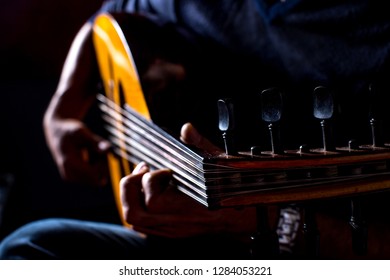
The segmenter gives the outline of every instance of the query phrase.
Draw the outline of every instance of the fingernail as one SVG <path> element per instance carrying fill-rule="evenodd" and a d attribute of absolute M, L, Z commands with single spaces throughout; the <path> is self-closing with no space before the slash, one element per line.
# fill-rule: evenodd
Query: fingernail
<path fill-rule="evenodd" d="M 109 142 L 107 141 L 100 141 L 98 144 L 98 149 L 101 151 L 107 151 L 111 146 Z"/>

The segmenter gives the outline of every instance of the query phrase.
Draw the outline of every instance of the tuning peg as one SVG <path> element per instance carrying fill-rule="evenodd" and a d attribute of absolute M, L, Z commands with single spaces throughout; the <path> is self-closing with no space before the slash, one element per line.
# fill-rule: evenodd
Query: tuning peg
<path fill-rule="evenodd" d="M 268 128 L 270 133 L 270 137 L 272 152 L 274 154 L 282 154 L 284 153 L 282 145 L 281 137 L 280 132 L 280 122 L 282 118 L 283 108 L 283 100 L 281 91 L 275 88 L 272 88 L 261 91 L 261 102 L 262 120 L 268 124 Z"/>
<path fill-rule="evenodd" d="M 352 233 L 352 244 L 353 250 L 356 254 L 361 255 L 365 255 L 367 252 L 368 233 L 368 229 L 364 214 L 362 202 L 360 198 L 351 199 L 351 214 L 349 223 L 351 227 Z"/>
<path fill-rule="evenodd" d="M 348 141 L 348 149 L 351 150 L 358 150 L 359 148 L 359 144 L 357 140 L 356 139 L 352 139 Z"/>
<path fill-rule="evenodd" d="M 235 118 L 234 113 L 234 108 L 233 103 L 231 99 L 219 99 L 217 103 L 218 107 L 219 121 L 219 129 L 222 133 L 223 138 L 225 147 L 225 153 L 228 155 L 236 155 L 237 153 L 234 141 Z"/>
<path fill-rule="evenodd" d="M 369 97 L 370 102 L 369 115 L 369 120 L 371 128 L 372 144 L 373 147 L 380 147 L 384 146 L 383 131 L 382 119 L 384 112 L 384 105 L 388 103 L 384 101 L 379 94 L 379 90 L 374 84 L 370 84 L 369 89 Z"/>
<path fill-rule="evenodd" d="M 304 144 L 302 145 L 300 145 L 298 151 L 299 154 L 309 153 L 310 151 L 310 149 L 308 145 Z"/>
<path fill-rule="evenodd" d="M 322 86 L 319 86 L 314 89 L 313 94 L 313 113 L 314 117 L 320 120 L 322 130 L 323 150 L 326 151 L 331 151 L 335 150 L 333 135 L 333 128 L 331 122 L 334 117 L 335 113 L 335 104 L 334 99 L 333 92 L 327 88 Z"/>

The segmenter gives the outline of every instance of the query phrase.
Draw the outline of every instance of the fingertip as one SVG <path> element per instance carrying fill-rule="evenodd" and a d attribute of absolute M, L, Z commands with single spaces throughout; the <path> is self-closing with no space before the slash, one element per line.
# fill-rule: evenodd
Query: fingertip
<path fill-rule="evenodd" d="M 149 188 L 153 186 L 154 188 L 158 187 L 159 188 L 163 187 L 164 188 L 167 186 L 172 179 L 173 172 L 169 169 L 161 169 L 151 172 L 145 173 L 142 178 L 142 184 L 144 188 Z"/>
<path fill-rule="evenodd" d="M 198 132 L 195 128 L 191 123 L 186 123 L 182 126 L 181 130 L 180 137 L 183 142 L 187 144 L 194 145 L 196 145 L 200 140 L 200 136 Z"/>
<path fill-rule="evenodd" d="M 145 173 L 149 171 L 149 169 L 148 165 L 144 162 L 140 162 L 134 169 L 132 173 L 125 176 L 121 178 L 120 183 L 121 188 L 130 185 L 132 185 L 140 183 Z"/>
<path fill-rule="evenodd" d="M 149 171 L 149 167 L 146 163 L 146 162 L 141 161 L 143 162 L 138 163 L 136 167 L 134 169 L 132 173 L 135 174 L 139 174 L 144 173 Z"/>
<path fill-rule="evenodd" d="M 105 140 L 101 140 L 103 141 L 99 141 L 98 144 L 98 148 L 100 152 L 106 152 L 110 150 L 111 146 L 110 142 Z"/>

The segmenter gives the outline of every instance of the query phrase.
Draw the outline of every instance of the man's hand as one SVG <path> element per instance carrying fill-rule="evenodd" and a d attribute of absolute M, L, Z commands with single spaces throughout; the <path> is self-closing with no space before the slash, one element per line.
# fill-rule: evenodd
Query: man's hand
<path fill-rule="evenodd" d="M 54 121 L 51 124 L 50 132 L 47 132 L 47 142 L 59 170 L 61 176 L 67 181 L 101 186 L 106 184 L 108 180 L 108 172 L 105 155 L 110 148 L 110 143 L 104 140 L 90 131 L 82 122 L 71 119 L 66 120 Z"/>
<path fill-rule="evenodd" d="M 147 234 L 151 234 L 173 238 L 191 237 L 194 236 L 216 234 L 229 234 L 234 236 L 238 239 L 247 239 L 255 230 L 255 222 L 254 209 L 248 208 L 239 210 L 235 209 L 208 210 L 205 206 L 179 191 L 172 183 L 172 176 L 171 171 L 166 169 L 154 171 L 150 171 L 148 165 L 142 162 L 134 169 L 132 174 L 122 179 L 120 184 L 122 205 L 126 221 L 132 225 L 135 230 Z M 190 124 L 186 124 L 182 130 L 182 138 L 186 143 L 195 145 L 199 148 L 203 147 L 209 152 L 215 152 L 219 149 L 200 135 Z"/>
<path fill-rule="evenodd" d="M 109 150 L 109 144 L 86 128 L 83 121 L 89 109 L 96 98 L 97 85 L 99 81 L 98 70 L 96 60 L 96 56 L 93 51 L 92 30 L 92 24 L 88 21 L 79 31 L 73 42 L 70 50 L 67 56 L 56 91 L 51 99 L 43 120 L 43 127 L 47 144 L 50 150 L 61 175 L 65 180 L 83 184 L 96 185 L 103 185 L 107 182 L 108 174 L 104 154 Z"/>

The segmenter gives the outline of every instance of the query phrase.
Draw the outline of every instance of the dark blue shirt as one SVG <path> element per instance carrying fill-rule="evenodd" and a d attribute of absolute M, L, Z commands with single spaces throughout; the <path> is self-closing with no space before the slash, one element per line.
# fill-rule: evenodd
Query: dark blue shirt
<path fill-rule="evenodd" d="M 294 77 L 303 79 L 308 76 L 312 79 L 323 80 L 349 78 L 351 74 L 356 75 L 370 74 L 379 70 L 387 59 L 390 48 L 390 21 L 383 1 L 311 1 L 285 0 L 286 1 L 236 0 L 203 1 L 197 0 L 129 0 L 127 1 L 116 1 L 117 8 L 130 12 L 139 12 L 156 16 L 166 21 L 175 23 L 189 30 L 198 36 L 216 43 L 237 53 L 241 53 L 259 60 L 277 64 Z"/>
<path fill-rule="evenodd" d="M 335 90 L 342 117 L 340 122 L 347 137 L 355 137 L 362 124 L 368 118 L 370 93 L 368 89 L 373 82 L 383 97 L 390 89 L 386 80 L 389 75 L 390 23 L 385 1 L 286 0 L 282 1 L 240 0 L 215 0 L 211 1 L 193 0 L 129 0 L 127 1 L 112 1 L 106 5 L 104 9 L 143 14 L 176 26 L 186 31 L 202 47 L 204 60 L 196 60 L 203 65 L 201 84 L 213 82 L 215 86 L 208 86 L 210 92 L 220 91 L 220 95 L 247 97 L 249 109 L 253 103 L 252 98 L 262 90 L 271 87 L 278 87 L 285 93 L 289 106 L 286 110 L 288 117 L 295 125 L 294 131 L 303 135 L 309 134 L 305 125 L 296 124 L 312 116 L 311 107 L 313 89 L 321 84 Z"/>

